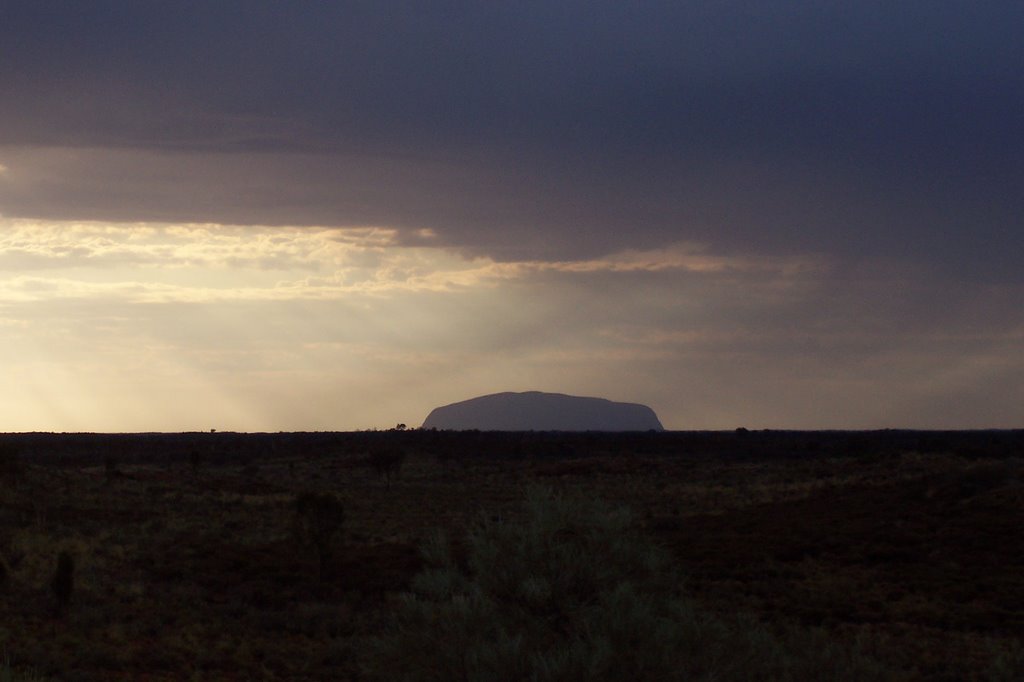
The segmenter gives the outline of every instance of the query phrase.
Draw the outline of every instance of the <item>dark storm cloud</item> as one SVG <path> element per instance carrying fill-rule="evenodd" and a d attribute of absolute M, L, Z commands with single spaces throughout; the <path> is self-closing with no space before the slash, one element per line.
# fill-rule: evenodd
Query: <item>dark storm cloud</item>
<path fill-rule="evenodd" d="M 15 215 L 148 219 L 189 218 L 251 223 L 375 223 L 434 228 L 444 243 L 511 257 L 604 251 L 696 239 L 724 251 L 823 251 L 842 259 L 889 257 L 910 259 L 973 277 L 1012 277 L 1023 271 L 1024 101 L 1024 6 L 1017 2 L 551 3 L 325 3 L 321 6 L 260 2 L 25 2 L 5 3 L 0 16 L 0 144 L 10 148 L 70 146 L 96 161 L 75 173 L 39 160 L 23 162 L 47 181 L 13 186 L 20 166 L 3 156 L 11 178 L 0 177 L 0 213 Z"/>

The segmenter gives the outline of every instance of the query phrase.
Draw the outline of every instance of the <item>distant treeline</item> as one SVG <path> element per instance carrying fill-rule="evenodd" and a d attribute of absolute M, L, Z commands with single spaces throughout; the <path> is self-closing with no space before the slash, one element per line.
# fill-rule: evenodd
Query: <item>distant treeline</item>
<path fill-rule="evenodd" d="M 913 430 L 829 431 L 740 430 L 727 431 L 693 431 L 614 433 L 592 432 L 498 432 L 401 429 L 381 431 L 258 433 L 211 432 L 126 434 L 48 433 L 0 434 L 0 448 L 16 451 L 26 460 L 71 465 L 94 464 L 112 456 L 120 463 L 186 462 L 198 456 L 211 465 L 276 457 L 322 457 L 362 455 L 382 447 L 447 460 L 551 458 L 633 455 L 731 459 L 775 459 L 821 457 L 886 456 L 905 452 L 944 453 L 971 458 L 1024 456 L 1024 429 L 973 431 L 917 431 Z"/>

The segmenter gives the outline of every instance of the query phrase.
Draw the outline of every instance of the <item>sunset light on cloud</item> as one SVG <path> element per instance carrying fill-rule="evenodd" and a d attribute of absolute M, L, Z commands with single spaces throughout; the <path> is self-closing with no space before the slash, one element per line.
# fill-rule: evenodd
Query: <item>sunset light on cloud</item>
<path fill-rule="evenodd" d="M 890 31 L 870 12 L 798 3 L 791 12 L 661 7 L 642 10 L 601 3 L 567 12 L 468 9 L 458 22 L 424 6 L 410 25 L 429 27 L 398 39 L 407 26 L 386 11 L 343 5 L 240 14 L 218 4 L 187 18 L 157 7 L 124 5 L 124 23 L 84 9 L 65 21 L 24 5 L 0 24 L 0 356 L 6 389 L 0 397 L 0 431 L 329 430 L 418 425 L 432 407 L 495 391 L 545 390 L 649 404 L 668 428 L 1015 427 L 1024 415 L 1024 206 L 1021 201 L 1024 83 L 1006 64 L 1022 63 L 1013 2 L 932 16 L 923 22 L 886 9 Z M 232 26 L 215 41 L 196 26 Z M 203 67 L 176 47 L 181 43 L 201 51 Z"/>
<path fill-rule="evenodd" d="M 843 407 L 850 394 L 867 393 L 894 368 L 916 367 L 928 381 L 904 386 L 885 407 L 908 409 L 950 389 L 969 390 L 978 379 L 1023 371 L 1011 352 L 1023 339 L 1019 330 L 964 339 L 931 330 L 907 330 L 907 339 L 890 339 L 900 304 L 893 300 L 846 326 L 811 307 L 823 295 L 845 308 L 849 304 L 823 284 L 834 274 L 825 259 L 707 255 L 694 246 L 614 253 L 596 260 L 499 262 L 446 249 L 398 244 L 394 230 L 383 228 L 293 228 L 3 220 L 0 339 L 12 390 L 5 393 L 2 413 L 9 429 L 91 430 L 356 428 L 415 420 L 438 401 L 453 400 L 491 384 L 516 389 L 572 387 L 583 393 L 655 394 L 665 415 L 679 414 L 703 427 L 726 427 L 741 417 L 734 405 L 755 410 L 758 391 L 788 390 L 788 401 L 765 413 L 781 420 L 791 405 L 828 419 L 828 407 L 865 423 L 888 418 L 874 405 Z M 850 280 L 857 287 L 886 287 L 883 273 Z M 959 365 L 948 361 L 963 344 L 973 350 Z M 774 367 L 757 366 L 765 355 L 775 358 Z M 721 397 L 692 405 L 693 396 Z"/>
<path fill-rule="evenodd" d="M 686 249 L 611 254 L 606 259 L 548 262 L 497 262 L 448 250 L 397 245 L 394 231 L 381 228 L 244 228 L 236 226 L 72 223 L 6 219 L 0 243 L 4 276 L 0 284 L 4 350 L 10 375 L 33 393 L 9 393 L 5 414 L 18 423 L 58 423 L 70 431 L 108 420 L 110 429 L 127 420 L 135 430 L 153 428 L 169 418 L 180 428 L 196 428 L 212 413 L 231 428 L 254 429 L 274 421 L 274 415 L 301 406 L 294 418 L 315 420 L 314 426 L 327 429 L 345 413 L 372 421 L 376 412 L 340 389 L 359 377 L 366 384 L 360 391 L 388 391 L 399 396 L 421 381 L 453 383 L 452 370 L 505 383 L 523 381 L 523 365 L 487 368 L 481 359 L 491 347 L 510 346 L 502 354 L 533 367 L 526 380 L 562 375 L 587 380 L 585 361 L 627 368 L 650 354 L 649 343 L 624 343 L 613 334 L 615 314 L 579 336 L 554 324 L 561 302 L 546 306 L 529 300 L 539 286 L 571 296 L 578 277 L 627 275 L 730 276 L 752 271 L 782 281 L 800 269 L 792 264 L 711 258 Z M 417 413 L 430 407 L 412 393 L 396 402 Z M 330 401 L 303 400 L 304 395 L 331 395 Z M 495 324 L 509 332 L 507 337 L 493 337 Z M 70 407 L 83 402 L 93 407 L 84 412 Z M 380 376 L 391 377 L 393 384 L 380 385 Z"/>

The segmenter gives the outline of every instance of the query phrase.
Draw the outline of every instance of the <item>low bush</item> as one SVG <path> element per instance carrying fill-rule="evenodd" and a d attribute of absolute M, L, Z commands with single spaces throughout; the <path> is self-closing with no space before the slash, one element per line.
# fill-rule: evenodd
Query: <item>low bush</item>
<path fill-rule="evenodd" d="M 1019 640 L 990 645 L 988 664 L 982 671 L 980 679 L 990 682 L 1005 682 L 1018 681 L 1024 679 L 1024 642 Z"/>
<path fill-rule="evenodd" d="M 12 666 L 9 660 L 5 655 L 3 660 L 0 664 L 0 682 L 44 682 L 45 678 L 31 671 L 20 670 Z"/>
<path fill-rule="evenodd" d="M 750 619 L 724 619 L 700 610 L 683 592 L 680 579 L 663 552 L 638 531 L 628 510 L 609 508 L 597 502 L 536 487 L 528 491 L 522 520 L 513 523 L 482 516 L 468 532 L 465 557 L 457 556 L 444 534 L 436 534 L 422 549 L 429 567 L 414 579 L 413 592 L 402 596 L 395 619 L 387 633 L 372 642 L 365 668 L 372 678 L 394 680 L 740 680 L 869 679 L 885 677 L 871 661 L 829 642 L 822 633 L 778 633 Z"/>

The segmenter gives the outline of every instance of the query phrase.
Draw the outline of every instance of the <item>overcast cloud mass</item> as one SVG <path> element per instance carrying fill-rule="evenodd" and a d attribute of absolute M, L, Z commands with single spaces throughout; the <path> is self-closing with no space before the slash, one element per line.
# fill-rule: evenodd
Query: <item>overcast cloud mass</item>
<path fill-rule="evenodd" d="M 0 430 L 346 429 L 419 424 L 433 406 L 504 390 L 548 390 L 649 404 L 668 428 L 1020 428 L 1024 415 L 1024 4 L 1017 2 L 588 2 L 490 3 L 59 2 L 15 0 L 0 5 L 0 356 L 7 389 L 0 397 Z"/>

